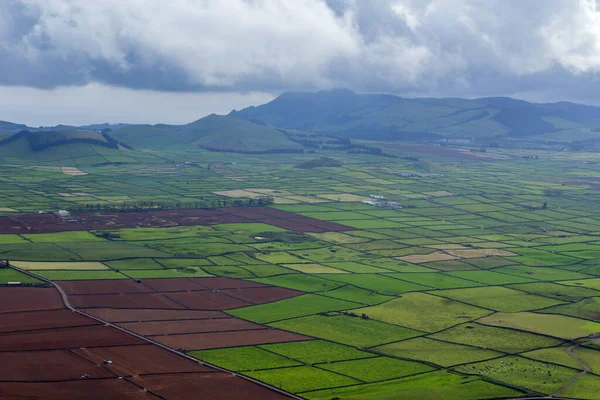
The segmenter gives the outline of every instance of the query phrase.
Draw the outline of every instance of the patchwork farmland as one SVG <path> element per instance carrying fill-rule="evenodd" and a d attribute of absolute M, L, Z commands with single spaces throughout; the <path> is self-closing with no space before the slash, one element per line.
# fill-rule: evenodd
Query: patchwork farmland
<path fill-rule="evenodd" d="M 541 397 L 595 399 L 600 387 L 600 223 L 594 154 L 567 154 L 528 150 L 489 149 L 485 160 L 419 152 L 423 146 L 403 146 L 395 158 L 327 153 L 340 161 L 340 167 L 295 168 L 307 155 L 242 155 L 173 148 L 162 154 L 172 160 L 200 159 L 198 168 L 176 169 L 155 161 L 153 152 L 131 151 L 128 166 L 73 160 L 82 174 L 68 175 L 58 170 L 2 164 L 0 201 L 0 350 L 0 398 L 35 398 L 50 391 L 58 398 L 76 398 L 75 393 L 96 393 L 103 398 L 144 399 L 194 399 L 200 392 L 212 399 L 250 398 L 365 399 L 493 399 Z M 267 195 L 270 204 L 249 203 Z M 70 211 L 67 217 L 54 214 L 58 209 Z"/>

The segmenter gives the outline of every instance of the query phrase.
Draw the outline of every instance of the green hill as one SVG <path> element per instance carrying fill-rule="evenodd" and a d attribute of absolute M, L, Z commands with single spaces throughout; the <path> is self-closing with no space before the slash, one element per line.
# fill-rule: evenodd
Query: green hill
<path fill-rule="evenodd" d="M 539 104 L 508 98 L 484 98 L 475 100 L 451 98 L 434 99 L 430 98 L 407 99 L 391 95 L 361 94 L 339 89 L 314 93 L 295 92 L 285 93 L 269 103 L 256 107 L 251 107 L 238 111 L 234 111 L 229 115 L 250 120 L 259 119 L 275 126 L 343 137 L 367 139 L 408 140 L 421 139 L 431 140 L 447 138 L 484 139 L 504 138 L 533 138 L 537 140 L 549 140 L 568 141 L 584 139 L 600 139 L 600 134 L 596 131 L 600 126 L 600 108 L 570 103 Z"/>
<path fill-rule="evenodd" d="M 174 146 L 187 145 L 198 146 L 209 150 L 250 153 L 301 151 L 303 147 L 288 138 L 284 132 L 272 126 L 263 123 L 250 121 L 231 116 L 222 116 L 213 114 L 199 120 L 186 125 L 177 126 L 173 125 L 130 125 L 112 132 L 113 137 L 139 148 L 151 148 L 161 146 Z"/>
<path fill-rule="evenodd" d="M 126 152 L 131 151 L 129 146 L 114 139 L 110 135 L 84 131 L 23 131 L 3 138 L 0 142 L 0 156 L 4 162 L 11 162 L 17 160 L 21 163 L 35 163 L 54 164 L 65 166 L 81 164 L 98 164 L 103 163 L 136 161 L 126 156 Z"/>

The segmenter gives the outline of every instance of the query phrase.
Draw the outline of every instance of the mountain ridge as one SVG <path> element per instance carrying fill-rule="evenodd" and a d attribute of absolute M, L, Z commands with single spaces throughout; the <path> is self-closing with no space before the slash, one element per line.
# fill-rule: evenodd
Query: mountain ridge
<path fill-rule="evenodd" d="M 450 98 L 405 98 L 393 95 L 360 94 L 344 89 L 335 89 L 330 91 L 310 92 L 288 92 L 265 104 L 232 111 L 229 115 L 247 119 L 258 119 L 285 129 L 296 129 L 329 135 L 365 139 L 390 139 L 394 140 L 439 139 L 454 137 L 473 138 L 484 140 L 506 137 L 513 138 L 536 138 L 542 140 L 566 140 L 600 138 L 593 130 L 600 128 L 600 107 L 565 102 L 551 103 L 534 103 L 508 97 L 491 97 L 472 99 Z"/>

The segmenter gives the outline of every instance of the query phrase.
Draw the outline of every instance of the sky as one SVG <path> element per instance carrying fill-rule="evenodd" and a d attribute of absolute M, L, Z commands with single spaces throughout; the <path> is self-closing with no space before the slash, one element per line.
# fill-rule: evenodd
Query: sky
<path fill-rule="evenodd" d="M 221 113 L 270 101 L 282 92 L 293 90 L 313 91 L 343 87 L 361 93 L 387 93 L 407 97 L 461 97 L 510 96 L 538 102 L 568 101 L 600 105 L 600 9 L 594 0 L 171 0 L 0 0 L 0 119 L 34 126 L 109 122 L 150 123 L 188 123 L 211 113 Z"/>

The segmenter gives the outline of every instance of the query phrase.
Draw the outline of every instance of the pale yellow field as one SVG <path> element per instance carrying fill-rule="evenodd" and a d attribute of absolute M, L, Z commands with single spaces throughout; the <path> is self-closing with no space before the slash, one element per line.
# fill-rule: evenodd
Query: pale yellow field
<path fill-rule="evenodd" d="M 461 258 L 478 258 L 490 256 L 500 256 L 505 257 L 516 256 L 516 254 L 509 251 L 498 249 L 461 249 L 457 250 L 447 250 L 448 254 Z"/>
<path fill-rule="evenodd" d="M 280 196 L 294 195 L 294 193 L 287 191 L 282 191 L 270 189 L 252 188 L 246 188 L 242 190 L 251 192 L 263 194 L 263 195 Z"/>
<path fill-rule="evenodd" d="M 367 201 L 371 200 L 369 197 L 356 195 L 347 193 L 340 193 L 338 194 L 324 194 L 317 196 L 319 197 L 334 201 L 351 202 Z"/>
<path fill-rule="evenodd" d="M 218 191 L 213 193 L 218 195 L 235 198 L 252 198 L 256 199 L 265 195 L 265 194 L 253 192 L 245 191 L 247 190 L 235 189 L 237 190 Z"/>
<path fill-rule="evenodd" d="M 87 175 L 87 173 L 82 171 L 79 169 L 75 167 L 61 167 L 61 170 L 64 174 L 72 176 L 80 176 Z"/>
<path fill-rule="evenodd" d="M 434 252 L 429 254 L 423 255 L 419 254 L 415 254 L 399 257 L 395 257 L 398 259 L 409 262 L 414 263 L 423 263 L 437 261 L 455 260 L 457 257 L 446 253 L 441 251 L 437 251 L 439 252 Z"/>
<path fill-rule="evenodd" d="M 309 273 L 314 274 L 312 273 L 335 274 L 344 274 L 349 272 L 331 267 L 321 265 L 317 264 L 283 264 L 284 267 L 295 270 L 305 273 Z"/>
<path fill-rule="evenodd" d="M 27 270 L 106 270 L 110 268 L 99 262 L 42 262 L 20 261 L 10 261 L 10 263 L 22 269 Z"/>
<path fill-rule="evenodd" d="M 304 196 L 298 195 L 288 195 L 284 197 L 287 199 L 293 200 L 297 203 L 322 203 L 326 201 L 326 200 L 313 197 Z"/>

